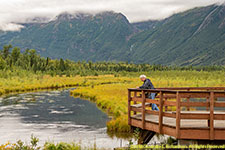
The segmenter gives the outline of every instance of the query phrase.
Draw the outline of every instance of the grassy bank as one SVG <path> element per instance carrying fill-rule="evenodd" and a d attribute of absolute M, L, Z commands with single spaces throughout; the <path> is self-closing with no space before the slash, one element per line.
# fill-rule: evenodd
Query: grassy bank
<path fill-rule="evenodd" d="M 60 75 L 52 76 L 40 73 L 35 74 L 29 71 L 22 70 L 15 70 L 14 72 L 10 71 L 0 71 L 0 95 L 5 95 L 3 94 L 26 92 L 40 90 L 44 90 L 62 88 L 67 87 L 82 86 L 86 87 L 87 86 L 93 86 L 99 84 L 107 84 L 116 82 L 120 82 L 118 81 L 108 79 L 100 75 L 101 76 L 87 76 L 83 77 L 78 75 L 74 76 L 64 76 L 66 75 L 58 76 Z"/>
<path fill-rule="evenodd" d="M 91 100 L 97 104 L 97 106 L 104 110 L 109 114 L 113 116 L 113 119 L 107 123 L 107 127 L 108 131 L 117 132 L 128 132 L 130 129 L 127 123 L 127 89 L 136 87 L 142 84 L 138 77 L 139 74 L 135 73 L 131 73 L 123 77 L 108 76 L 106 77 L 102 76 L 102 77 L 97 77 L 99 83 L 103 77 L 106 80 L 115 81 L 114 83 L 101 84 L 93 85 L 85 87 L 80 87 L 72 91 L 71 90 L 71 94 L 77 97 L 80 97 Z M 201 71 L 202 72 L 194 71 L 155 71 L 150 74 L 144 73 L 149 76 L 156 87 L 202 87 L 225 86 L 225 76 L 224 78 L 225 73 L 222 71 L 211 72 L 207 72 Z"/>
<path fill-rule="evenodd" d="M 13 92 L 25 92 L 37 90 L 53 89 L 55 88 L 77 86 L 78 88 L 72 91 L 71 90 L 71 95 L 85 99 L 88 99 L 96 103 L 97 106 L 113 117 L 111 121 L 107 123 L 107 127 L 108 131 L 119 132 L 127 132 L 130 130 L 127 124 L 127 88 L 131 88 L 136 87 L 142 84 L 138 77 L 141 74 L 145 74 L 150 77 L 155 87 L 197 87 L 204 86 L 202 87 L 219 86 L 225 86 L 225 71 L 214 71 L 210 72 L 204 71 L 152 71 L 150 74 L 146 72 L 120 72 L 113 75 L 84 76 L 58 76 L 60 75 L 53 76 L 47 75 L 40 73 L 35 74 L 29 71 L 13 70 L 15 71 L 1 71 L 0 74 L 1 79 L 0 82 L 0 95 L 7 94 Z"/>

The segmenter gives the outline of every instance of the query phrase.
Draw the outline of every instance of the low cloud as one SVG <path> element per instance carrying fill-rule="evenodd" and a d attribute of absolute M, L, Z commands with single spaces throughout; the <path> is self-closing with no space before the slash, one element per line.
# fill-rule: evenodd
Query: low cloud
<path fill-rule="evenodd" d="M 212 5 L 210 4 L 221 3 L 219 4 L 225 3 L 225 0 L 189 0 L 185 1 L 179 0 L 62 0 L 29 0 L 5 0 L 0 2 L 0 30 L 9 31 L 13 31 L 21 29 L 23 26 L 15 23 L 23 23 L 28 21 L 35 17 L 53 18 L 57 15 L 63 12 L 68 12 L 72 13 L 81 12 L 95 13 L 105 11 L 110 11 L 121 12 L 127 17 L 130 22 L 134 22 L 147 20 L 154 19 L 162 19 L 167 17 L 171 15 L 194 7 Z"/>

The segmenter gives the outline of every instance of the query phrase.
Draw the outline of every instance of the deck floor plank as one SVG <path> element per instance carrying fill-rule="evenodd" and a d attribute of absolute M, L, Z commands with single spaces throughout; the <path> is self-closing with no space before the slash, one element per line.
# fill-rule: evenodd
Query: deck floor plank
<path fill-rule="evenodd" d="M 208 128 L 208 120 L 190 119 L 181 119 L 181 128 Z M 163 125 L 167 125 L 172 127 L 176 127 L 176 118 L 165 117 L 164 115 L 163 120 Z M 146 114 L 145 120 L 149 122 L 157 123 L 157 124 L 159 123 L 159 119 L 158 115 L 156 115 Z M 214 128 L 225 129 L 225 120 L 214 120 Z M 200 114 L 209 114 L 209 112 L 205 111 L 181 111 L 181 114 L 189 113 Z M 131 117 L 139 120 L 141 120 L 141 114 L 136 114 L 138 115 L 134 115 Z M 214 114 L 225 114 L 225 112 L 214 112 Z M 175 112 L 170 112 L 173 113 L 177 113 Z"/>

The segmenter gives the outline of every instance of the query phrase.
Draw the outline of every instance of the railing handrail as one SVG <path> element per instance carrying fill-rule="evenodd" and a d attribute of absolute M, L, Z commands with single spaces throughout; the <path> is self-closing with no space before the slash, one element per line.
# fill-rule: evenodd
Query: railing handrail
<path fill-rule="evenodd" d="M 165 89 L 163 88 L 149 89 L 133 88 L 128 88 L 129 91 L 133 91 L 142 92 L 142 91 L 149 92 L 155 92 L 160 93 L 158 92 L 170 93 L 174 93 L 178 92 L 183 93 L 208 93 L 212 92 L 219 93 L 225 93 L 225 88 L 224 86 L 224 91 L 218 91 L 218 89 L 216 90 L 209 90 L 205 91 L 201 90 L 197 91 L 196 90 L 192 91 L 188 90 L 187 91 L 181 90 L 175 90 L 177 89 L 171 90 Z M 222 88 L 221 90 L 223 90 Z"/>
<path fill-rule="evenodd" d="M 156 89 L 162 89 L 177 90 L 225 90 L 225 87 L 161 87 Z"/>
<path fill-rule="evenodd" d="M 224 107 L 225 105 L 225 101 L 221 102 L 215 101 L 215 99 L 219 97 L 224 97 L 225 99 L 225 87 L 218 87 L 206 88 L 205 86 L 205 90 L 199 90 L 200 88 L 190 87 L 192 88 L 185 88 L 188 90 L 179 90 L 182 89 L 186 89 L 184 88 L 177 88 L 178 90 L 170 88 L 165 89 L 163 88 L 150 89 L 130 88 L 128 90 L 128 108 L 129 124 L 131 124 L 131 111 L 135 111 L 143 113 L 142 114 L 142 127 L 144 130 L 146 122 L 145 119 L 146 114 L 150 114 L 157 115 L 159 116 L 158 129 L 159 133 L 162 133 L 163 119 L 163 117 L 167 117 L 176 118 L 176 135 L 178 139 L 181 135 L 180 134 L 180 130 L 181 126 L 180 125 L 181 119 L 204 119 L 208 120 L 209 134 L 209 139 L 212 140 L 215 138 L 214 135 L 214 120 L 225 120 L 225 113 L 223 114 L 218 114 L 214 113 L 214 107 Z M 205 113 L 199 115 L 192 112 L 189 115 L 181 112 L 181 107 L 209 107 L 209 113 L 207 114 L 203 114 Z M 158 104 L 160 109 L 156 112 L 151 110 L 146 109 L 146 103 L 153 103 Z M 165 112 L 162 108 L 166 106 L 175 106 L 176 108 L 176 114 L 169 114 L 165 109 Z M 158 93 L 158 99 L 153 100 L 149 98 L 147 98 L 145 94 L 147 92 L 153 92 Z M 189 98 L 199 98 L 199 95 L 204 98 L 206 98 L 206 102 L 191 102 L 190 103 Z M 141 102 L 141 108 L 135 109 L 134 110 L 131 106 L 131 101 L 134 101 L 134 105 L 137 102 Z M 177 100 L 175 101 L 167 101 L 167 94 L 175 99 Z M 182 101 L 182 98 L 187 98 L 187 101 Z M 141 97 L 136 95 L 138 94 L 136 93 L 141 93 Z M 198 89 L 199 91 L 194 90 L 193 92 L 192 89 Z M 134 95 L 131 94 L 133 91 Z M 218 90 L 222 90 L 223 91 L 218 91 Z"/>

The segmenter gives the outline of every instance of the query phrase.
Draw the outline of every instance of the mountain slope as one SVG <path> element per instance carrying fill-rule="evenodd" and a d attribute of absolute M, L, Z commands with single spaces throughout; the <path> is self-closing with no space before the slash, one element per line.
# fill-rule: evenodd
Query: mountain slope
<path fill-rule="evenodd" d="M 43 56 L 47 56 L 53 58 L 67 58 L 73 60 L 110 61 L 125 61 L 137 63 L 162 64 L 169 65 L 225 65 L 225 6 L 210 5 L 212 6 L 196 8 L 177 14 L 163 20 L 159 20 L 140 22 L 131 24 L 123 14 L 119 13 L 109 12 L 105 12 L 94 15 L 88 14 L 79 14 L 73 15 L 65 13 L 58 16 L 53 20 L 49 22 L 37 23 L 26 23 L 24 28 L 19 32 L 0 32 L 0 46 L 10 43 L 23 49 L 30 48 L 35 48 Z"/>
<path fill-rule="evenodd" d="M 74 16 L 66 13 L 60 15 L 54 20 L 50 22 L 46 23 L 42 23 L 24 24 L 25 26 L 18 35 L 13 37 L 10 43 L 16 46 L 18 46 L 24 49 L 27 48 L 34 48 L 38 50 L 42 56 L 49 56 L 53 58 L 60 58 L 58 57 L 66 58 L 74 60 L 113 60 L 118 58 L 114 55 L 120 56 L 121 53 L 119 48 L 116 52 L 117 47 L 126 49 L 126 38 L 133 33 L 133 27 L 128 21 L 125 16 L 119 13 L 108 12 L 104 12 L 96 15 L 95 16 L 87 14 L 79 14 Z M 123 57 L 121 54 L 121 59 Z"/>
<path fill-rule="evenodd" d="M 207 65 L 218 64 L 222 65 L 225 64 L 225 27 L 224 23 L 225 19 L 225 6 L 208 6 L 210 7 L 198 8 L 194 9 L 181 13 L 174 15 L 171 17 L 166 19 L 166 21 L 162 24 L 153 29 L 142 32 L 138 34 L 131 39 L 129 44 L 132 49 L 132 56 L 130 60 L 136 59 L 137 63 L 142 63 L 149 62 L 153 63 L 160 64 L 193 65 Z"/>

